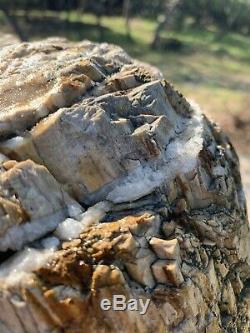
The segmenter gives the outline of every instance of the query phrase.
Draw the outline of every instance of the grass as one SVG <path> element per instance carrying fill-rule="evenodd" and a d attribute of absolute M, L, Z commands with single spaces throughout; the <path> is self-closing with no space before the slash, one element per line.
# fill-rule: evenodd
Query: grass
<path fill-rule="evenodd" d="M 28 24 L 23 18 L 23 13 L 19 11 L 18 15 L 23 27 L 32 40 L 54 35 L 65 36 L 72 40 L 80 40 L 85 38 L 100 42 L 100 38 L 106 41 L 121 45 L 132 56 L 152 64 L 160 68 L 166 79 L 172 81 L 176 87 L 188 97 L 198 102 L 204 109 L 213 114 L 219 112 L 236 114 L 249 108 L 250 74 L 250 38 L 232 33 L 221 36 L 215 30 L 200 30 L 188 29 L 181 31 L 164 32 L 162 38 L 171 37 L 183 42 L 184 48 L 182 52 L 172 52 L 168 50 L 152 50 L 150 46 L 156 26 L 155 21 L 137 18 L 131 21 L 132 41 L 125 36 L 124 21 L 121 17 L 103 17 L 102 22 L 102 36 L 96 24 L 96 18 L 92 15 L 73 12 L 69 13 L 63 12 L 58 16 L 50 12 L 32 12 Z"/>

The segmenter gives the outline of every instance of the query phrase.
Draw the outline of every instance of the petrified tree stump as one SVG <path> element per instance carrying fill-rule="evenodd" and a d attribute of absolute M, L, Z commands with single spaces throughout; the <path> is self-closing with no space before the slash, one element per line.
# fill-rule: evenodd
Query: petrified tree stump
<path fill-rule="evenodd" d="M 72 43 L 59 39 L 51 39 L 40 42 L 17 44 L 0 50 L 0 143 L 1 163 L 0 188 L 0 333 L 8 333 L 157 332 L 207 332 L 250 332 L 249 320 L 250 236 L 237 156 L 226 136 L 168 83 L 157 69 L 131 59 L 125 52 L 116 46 L 86 42 Z M 114 295 L 125 295 L 126 299 L 149 300 L 147 311 L 143 314 L 137 310 L 116 311 L 112 308 L 106 311 L 100 307 L 104 298 L 111 302 Z"/>

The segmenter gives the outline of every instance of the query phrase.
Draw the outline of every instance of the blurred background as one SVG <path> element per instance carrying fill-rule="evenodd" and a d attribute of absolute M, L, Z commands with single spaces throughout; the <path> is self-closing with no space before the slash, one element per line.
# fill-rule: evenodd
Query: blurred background
<path fill-rule="evenodd" d="M 89 39 L 93 41 L 115 43 L 121 46 L 132 56 L 159 67 L 167 80 L 171 81 L 185 96 L 199 103 L 204 112 L 220 124 L 223 129 L 227 132 L 237 149 L 241 162 L 242 173 L 250 207 L 250 0 L 91 0 L 0 0 L 0 48 L 6 45 L 12 44 L 18 40 L 27 41 L 36 40 L 51 36 L 62 36 L 75 41 Z"/>

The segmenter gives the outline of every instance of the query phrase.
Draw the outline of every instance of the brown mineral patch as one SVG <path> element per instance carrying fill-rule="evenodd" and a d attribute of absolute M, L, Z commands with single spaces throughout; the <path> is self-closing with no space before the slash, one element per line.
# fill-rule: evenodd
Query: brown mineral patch
<path fill-rule="evenodd" d="M 66 251 L 62 250 L 57 253 L 55 259 L 51 261 L 49 266 L 44 266 L 39 270 L 39 274 L 43 280 L 50 284 L 61 284 L 74 286 L 78 286 L 84 290 L 89 290 L 93 270 L 92 266 L 86 263 L 90 261 L 90 258 L 83 253 L 79 247 L 78 252 L 76 252 L 76 248 Z M 75 251 L 71 251 L 74 249 Z"/>
<path fill-rule="evenodd" d="M 2 112 L 6 112 L 7 108 L 16 107 L 20 107 L 28 104 L 35 101 L 37 99 L 43 97 L 47 93 L 48 93 L 52 86 L 53 86 L 53 82 L 51 80 L 50 82 L 46 81 L 42 74 L 37 73 L 37 76 L 29 81 L 14 87 L 8 89 L 0 88 L 0 109 Z M 13 80 L 15 81 L 16 79 L 14 76 Z M 10 87 L 12 85 L 9 83 Z M 40 75 L 40 80 L 39 78 Z"/>
<path fill-rule="evenodd" d="M 13 160 L 9 160 L 7 161 L 2 164 L 5 169 L 5 170 L 9 170 L 14 167 L 17 163 L 17 161 Z"/>

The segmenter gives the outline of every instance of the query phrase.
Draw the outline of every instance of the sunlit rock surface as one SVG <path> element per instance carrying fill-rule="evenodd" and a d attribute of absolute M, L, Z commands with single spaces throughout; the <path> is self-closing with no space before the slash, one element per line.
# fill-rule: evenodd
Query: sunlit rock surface
<path fill-rule="evenodd" d="M 72 333 L 117 332 L 178 332 L 183 333 L 250 332 L 249 317 L 250 237 L 245 200 L 240 178 L 238 158 L 226 136 L 200 112 L 197 106 L 189 102 L 168 83 L 157 69 L 132 59 L 121 49 L 112 45 L 86 42 L 74 43 L 59 39 L 50 39 L 45 41 L 7 46 L 0 51 L 0 316 L 0 333 Z M 128 298 L 150 299 L 149 308 L 143 316 L 137 311 L 103 311 L 99 305 L 103 298 L 112 299 L 112 295 L 124 295 Z"/>

